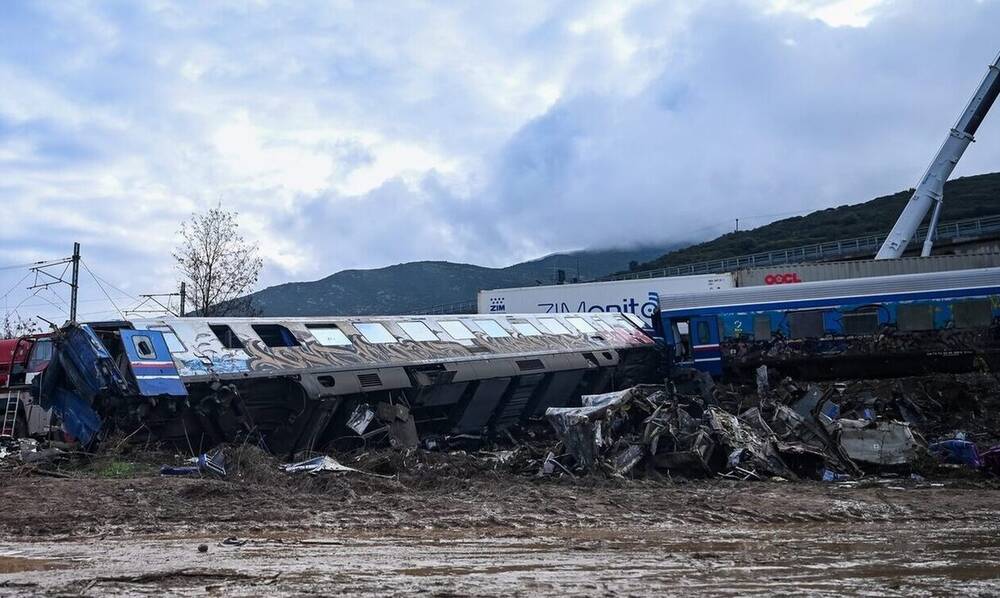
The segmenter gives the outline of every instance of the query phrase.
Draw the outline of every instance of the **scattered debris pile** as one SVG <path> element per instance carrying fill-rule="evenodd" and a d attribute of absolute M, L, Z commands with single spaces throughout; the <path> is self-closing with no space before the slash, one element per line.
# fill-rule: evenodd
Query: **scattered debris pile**
<path fill-rule="evenodd" d="M 343 439 L 331 455 L 302 453 L 279 467 L 277 460 L 266 467 L 278 475 L 312 474 L 297 478 L 345 474 L 422 483 L 421 478 L 502 473 L 521 475 L 580 475 L 599 472 L 615 476 L 723 477 L 742 480 L 761 479 L 842 481 L 871 473 L 932 475 L 978 471 L 1000 477 L 1000 382 L 989 373 L 936 375 L 896 379 L 809 383 L 786 378 L 772 385 L 773 373 L 760 368 L 755 385 L 717 385 L 709 375 L 692 370 L 676 375 L 664 385 L 642 385 L 611 393 L 583 396 L 579 407 L 546 409 L 545 417 L 493 438 L 470 434 L 417 436 L 411 414 L 402 406 L 380 412 L 364 404 L 353 411 L 347 426 L 356 436 Z M 71 474 L 74 460 L 102 458 L 65 442 L 0 439 L 0 470 L 65 477 Z M 197 456 L 169 455 L 174 464 L 158 466 L 159 475 L 230 477 L 230 460 L 219 446 Z M 135 448 L 124 440 L 112 446 Z"/>
<path fill-rule="evenodd" d="M 920 402 L 909 398 L 901 386 L 846 383 L 801 384 L 787 378 L 772 388 L 768 381 L 768 371 L 759 370 L 756 389 L 716 386 L 708 375 L 690 370 L 665 386 L 643 385 L 618 392 L 583 397 L 581 408 L 549 408 L 545 415 L 560 440 L 542 464 L 543 473 L 603 471 L 618 475 L 655 471 L 687 477 L 715 475 L 740 479 L 841 480 L 870 472 L 913 471 L 923 455 L 936 456 L 939 462 L 999 472 L 1000 446 L 986 451 L 994 465 L 990 468 L 971 442 L 952 434 L 930 445 L 930 453 L 919 426 L 939 427 L 941 415 L 918 404 L 934 397 L 925 391 Z"/>

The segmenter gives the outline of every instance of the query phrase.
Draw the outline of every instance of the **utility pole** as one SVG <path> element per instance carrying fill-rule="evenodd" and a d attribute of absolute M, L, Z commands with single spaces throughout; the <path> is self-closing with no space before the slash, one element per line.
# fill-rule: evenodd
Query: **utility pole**
<path fill-rule="evenodd" d="M 73 254 L 71 260 L 72 266 L 71 285 L 70 311 L 69 318 L 71 324 L 75 324 L 77 316 L 77 306 L 79 274 L 80 254 L 80 243 L 74 242 Z"/>
<path fill-rule="evenodd" d="M 179 316 L 184 317 L 185 313 L 186 291 L 186 282 L 182 281 L 180 284 L 180 289 L 179 296 L 180 294 L 179 303 L 180 301 L 179 310 Z"/>

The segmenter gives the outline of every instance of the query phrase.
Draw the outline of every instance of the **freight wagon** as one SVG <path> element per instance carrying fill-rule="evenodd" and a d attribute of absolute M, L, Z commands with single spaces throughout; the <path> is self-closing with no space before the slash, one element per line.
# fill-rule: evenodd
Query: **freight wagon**
<path fill-rule="evenodd" d="M 763 364 L 786 373 L 809 377 L 850 376 L 894 376 L 936 371 L 963 371 L 994 365 L 1000 346 L 997 323 L 1000 316 L 1000 268 L 983 269 L 742 288 L 663 298 L 656 328 L 664 339 L 672 366 L 691 366 L 718 375 L 744 377 Z"/>

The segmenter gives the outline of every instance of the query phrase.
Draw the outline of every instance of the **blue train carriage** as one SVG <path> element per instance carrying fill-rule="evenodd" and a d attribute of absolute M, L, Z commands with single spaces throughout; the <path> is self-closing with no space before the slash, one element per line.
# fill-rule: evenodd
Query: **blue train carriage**
<path fill-rule="evenodd" d="M 808 377 L 898 376 L 934 372 L 956 372 L 997 365 L 1000 306 L 1000 268 L 980 269 L 730 289 L 697 294 L 662 297 L 657 330 L 664 339 L 671 366 L 692 367 L 720 376 L 746 377 L 763 364 L 787 374 Z"/>

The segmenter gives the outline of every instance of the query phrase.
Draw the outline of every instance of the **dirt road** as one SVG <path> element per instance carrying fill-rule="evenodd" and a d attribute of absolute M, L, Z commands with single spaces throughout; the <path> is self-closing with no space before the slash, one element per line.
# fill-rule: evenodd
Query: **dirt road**
<path fill-rule="evenodd" d="M 293 485 L 263 480 L 228 481 L 148 477 L 105 479 L 0 478 L 0 595 L 224 594 L 228 595 L 369 594 L 501 595 L 772 594 L 925 595 L 962 592 L 973 595 L 1000 594 L 1000 489 L 889 480 L 861 489 L 806 483 L 552 481 L 497 474 L 466 477 L 416 475 L 401 481 L 356 476 L 307 480 Z"/>

